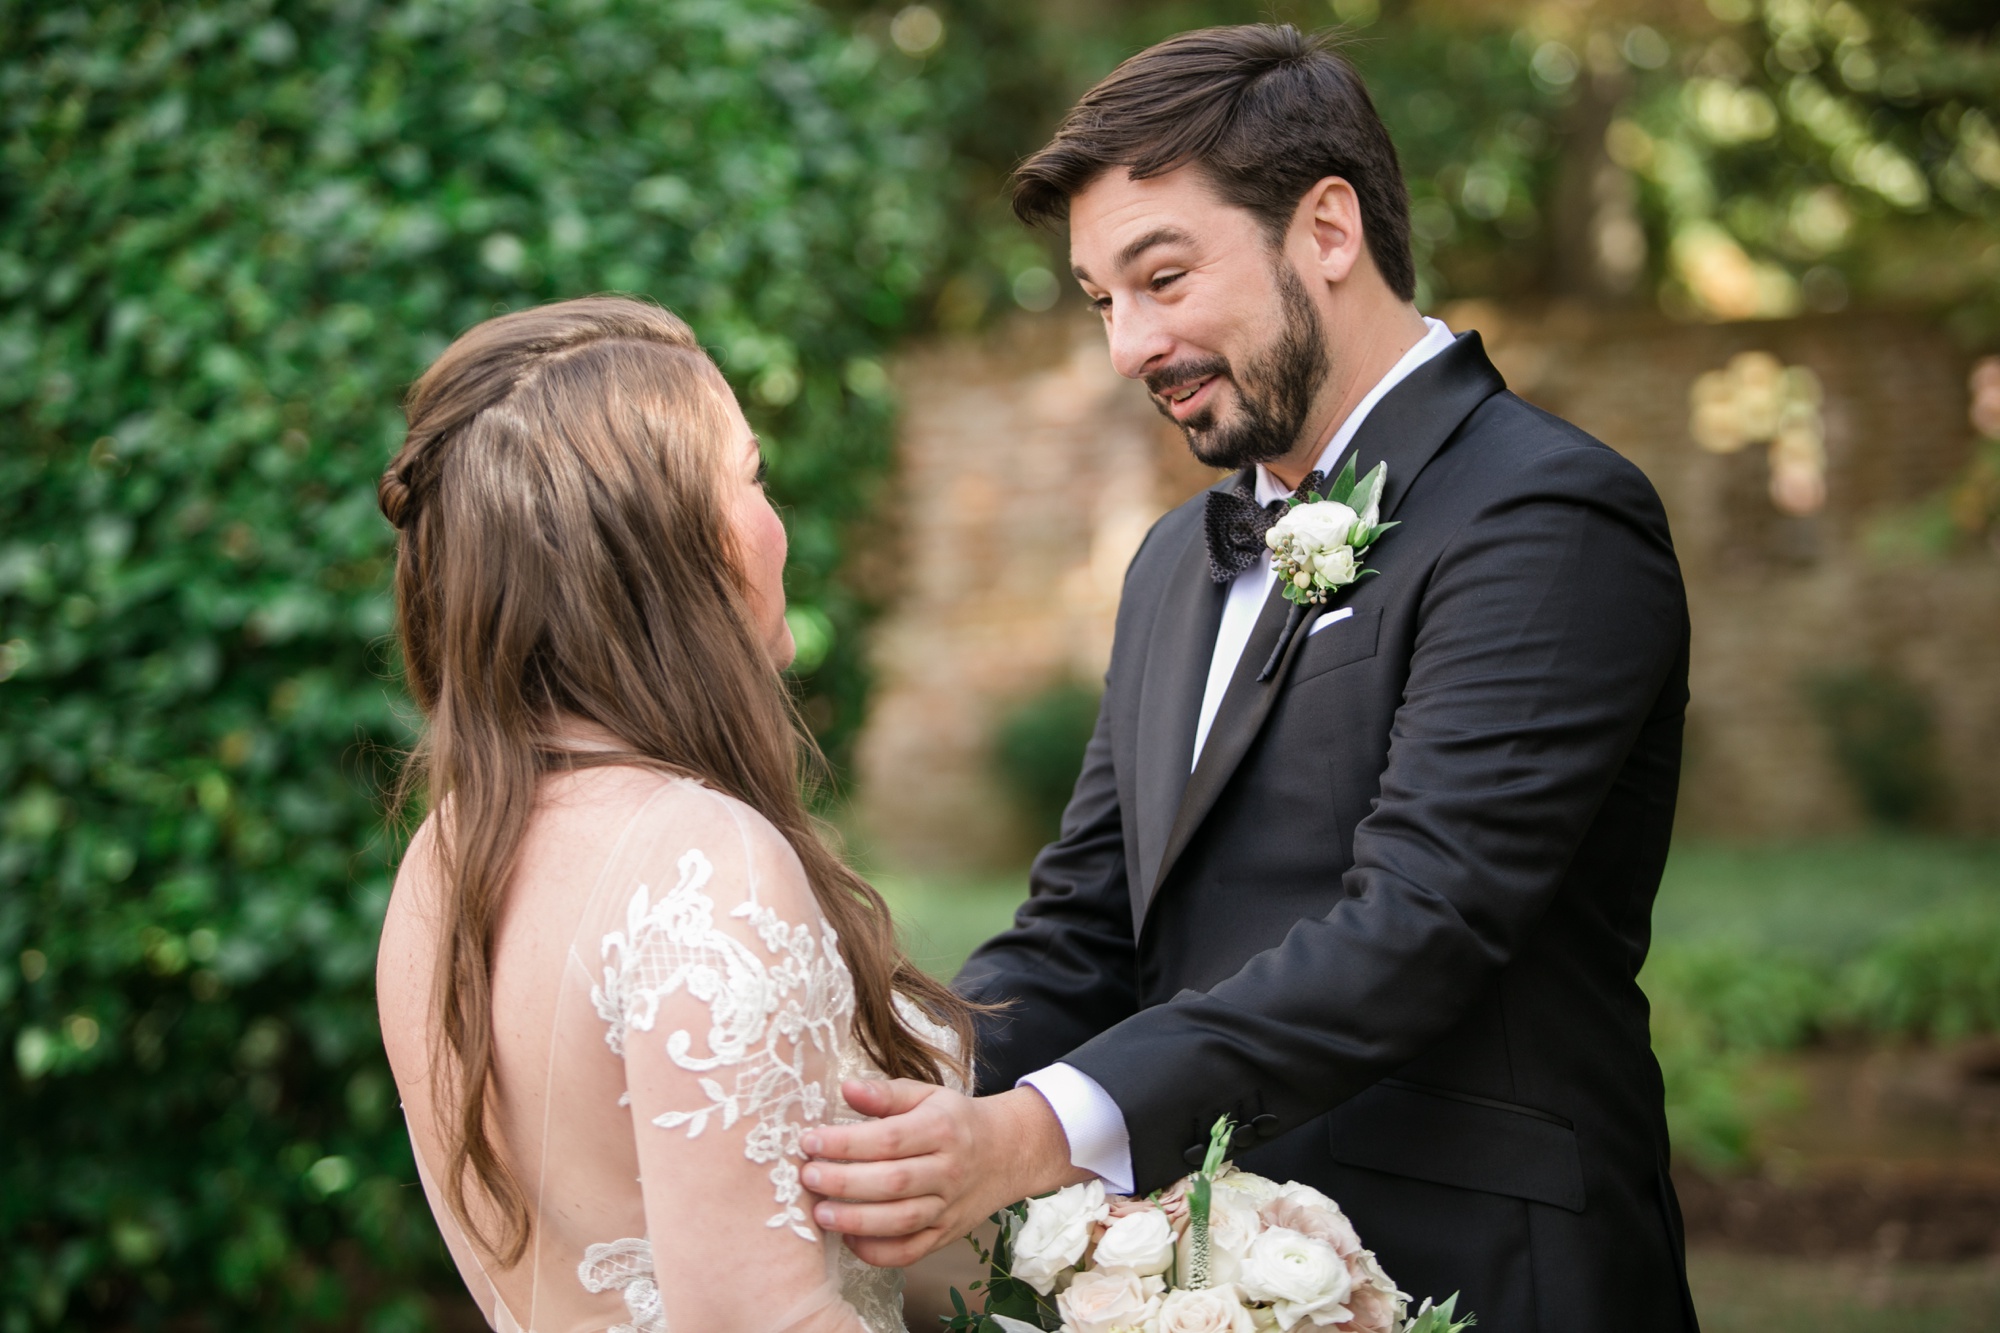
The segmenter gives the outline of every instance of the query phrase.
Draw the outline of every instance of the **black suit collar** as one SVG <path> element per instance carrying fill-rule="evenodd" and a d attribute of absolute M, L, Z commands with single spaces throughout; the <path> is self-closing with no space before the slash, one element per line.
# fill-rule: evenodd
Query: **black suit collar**
<path fill-rule="evenodd" d="M 1200 526 L 1194 523 L 1155 621 L 1146 650 L 1139 697 L 1135 774 L 1135 815 L 1139 866 L 1134 885 L 1149 885 L 1164 853 L 1175 812 L 1180 805 L 1194 759 L 1194 738 L 1214 645 L 1227 595 L 1227 585 L 1217 585 L 1209 576 L 1205 540 Z M 1133 893 L 1135 935 L 1145 896 Z M 1239 474 L 1222 479 L 1218 486 L 1235 486 Z"/>
<path fill-rule="evenodd" d="M 1151 902 L 1256 737 L 1310 625 L 1300 625 L 1271 679 L 1260 683 L 1255 678 L 1278 639 L 1290 606 L 1274 587 L 1245 648 L 1192 775 L 1193 733 L 1226 594 L 1207 578 L 1202 533 L 1195 528 L 1183 558 L 1150 642 L 1141 697 L 1138 781 L 1140 873 L 1133 879 L 1135 935 Z M 1506 384 L 1484 353 L 1479 334 L 1470 331 L 1409 375 L 1374 406 L 1334 469 L 1352 457 L 1361 476 L 1382 461 L 1389 471 L 1380 515 L 1388 522 L 1429 461 L 1474 410 Z M 1371 559 L 1392 559 L 1395 534 L 1392 530 L 1371 553 Z M 1155 675 L 1176 680 L 1178 692 L 1153 692 Z M 1174 746 L 1146 744 L 1149 732 L 1173 737 Z M 1204 592 L 1213 609 L 1190 615 Z M 1158 661 L 1162 651 L 1187 659 L 1169 664 Z M 1343 597 L 1338 594 L 1312 614 L 1329 609 Z M 1148 761 L 1171 767 L 1154 774 Z"/>

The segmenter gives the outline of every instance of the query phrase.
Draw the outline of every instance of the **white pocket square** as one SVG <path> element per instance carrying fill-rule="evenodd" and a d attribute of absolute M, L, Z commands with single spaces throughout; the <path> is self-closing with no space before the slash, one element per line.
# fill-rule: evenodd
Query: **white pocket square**
<path fill-rule="evenodd" d="M 1350 606 L 1345 606 L 1322 615 L 1313 625 L 1309 631 L 1308 637 L 1317 634 L 1330 625 L 1351 618 L 1354 614 L 1354 608 Z"/>

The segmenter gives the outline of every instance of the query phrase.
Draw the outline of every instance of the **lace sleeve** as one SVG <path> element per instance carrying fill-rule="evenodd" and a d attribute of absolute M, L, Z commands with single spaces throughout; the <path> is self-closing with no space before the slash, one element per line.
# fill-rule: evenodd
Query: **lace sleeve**
<path fill-rule="evenodd" d="M 796 858 L 769 824 L 727 799 L 703 792 L 711 817 L 695 821 L 653 861 L 671 888 L 648 879 L 630 887 L 619 923 L 603 937 L 601 979 L 591 993 L 609 1045 L 624 1061 L 664 1328 L 858 1328 L 840 1297 L 799 1176 L 803 1131 L 829 1117 L 841 1044 L 851 1040 L 854 994 L 832 930 L 821 918 Z"/>

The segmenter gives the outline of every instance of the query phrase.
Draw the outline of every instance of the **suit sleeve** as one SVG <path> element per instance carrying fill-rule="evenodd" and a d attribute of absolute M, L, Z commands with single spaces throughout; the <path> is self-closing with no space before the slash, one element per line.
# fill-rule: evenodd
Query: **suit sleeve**
<path fill-rule="evenodd" d="M 1460 1022 L 1550 904 L 1583 838 L 1649 716 L 1685 705 L 1674 671 L 1685 660 L 1686 612 L 1679 574 L 1657 498 L 1641 474 L 1609 450 L 1590 444 L 1541 459 L 1530 484 L 1489 500 L 1446 542 L 1421 596 L 1409 677 L 1395 717 L 1377 806 L 1356 828 L 1344 897 L 1327 916 L 1299 921 L 1283 940 L 1204 993 L 1191 990 L 1124 1020 L 1063 1058 L 1100 1083 L 1126 1113 L 1139 1189 L 1160 1186 L 1185 1171 L 1183 1152 L 1220 1115 L 1253 1106 L 1279 1134 L 1324 1113 L 1416 1056 Z"/>
<path fill-rule="evenodd" d="M 1017 912 L 1013 927 L 976 949 L 954 984 L 967 999 L 1006 1006 L 979 1019 L 975 1052 L 977 1092 L 990 1093 L 1011 1089 L 1019 1078 L 1061 1059 L 1068 1051 L 1136 1012 L 1135 955 L 1121 813 L 1112 761 L 1110 730 L 1113 702 L 1108 690 L 1057 840 L 1039 853 L 1030 872 L 1030 898 Z"/>

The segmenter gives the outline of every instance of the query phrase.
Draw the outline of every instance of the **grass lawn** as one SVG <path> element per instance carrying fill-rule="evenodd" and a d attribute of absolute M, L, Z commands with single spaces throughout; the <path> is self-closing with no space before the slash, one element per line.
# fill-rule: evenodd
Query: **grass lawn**
<path fill-rule="evenodd" d="M 906 949 L 916 962 L 936 976 L 949 980 L 976 946 L 1010 924 L 1014 910 L 1027 896 L 1027 871 L 979 877 L 885 874 L 869 876 L 893 911 Z"/>
<path fill-rule="evenodd" d="M 1818 1260 L 1739 1255 L 1715 1249 L 1694 1249 L 1689 1253 L 1689 1278 L 1704 1333 L 1989 1333 L 2000 1326 L 2000 1265 L 1985 1263 L 1942 1265 L 1881 1264 L 1867 1259 Z"/>
<path fill-rule="evenodd" d="M 1791 845 L 1739 846 L 1682 840 L 1671 855 L 1655 910 L 1656 937 L 1661 943 L 1727 940 L 1840 960 L 1858 953 L 1890 929 L 1914 917 L 1974 904 L 2000 909 L 2000 843 L 1880 837 Z M 879 875 L 874 880 L 897 914 L 913 957 L 935 974 L 949 978 L 974 946 L 1005 926 L 1026 892 L 1026 870 L 982 876 Z"/>
<path fill-rule="evenodd" d="M 1728 939 L 1755 946 L 1839 960 L 1857 955 L 1893 928 L 1915 917 L 1972 907 L 2000 908 L 2000 842 L 1876 837 L 1791 845 L 1745 846 L 1681 841 L 1670 856 L 1654 915 L 1656 937 L 1663 942 L 1705 942 Z"/>

